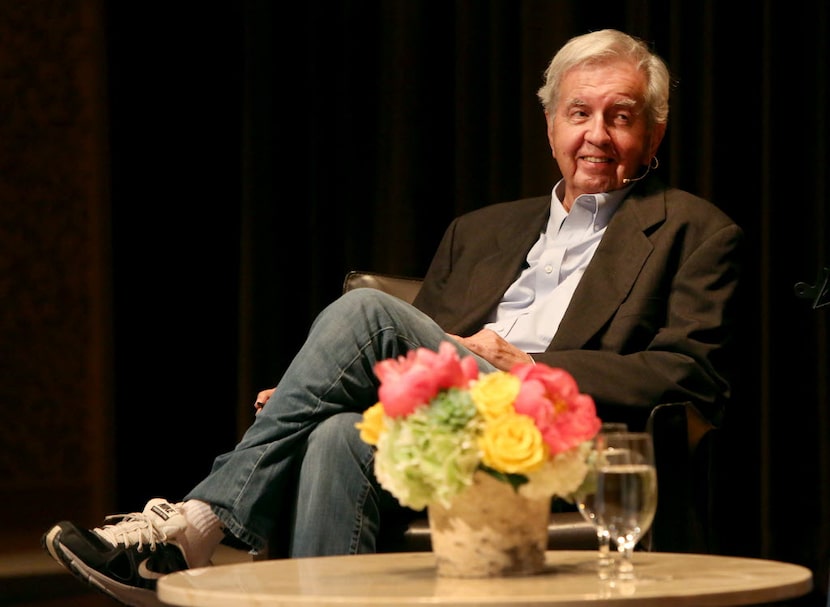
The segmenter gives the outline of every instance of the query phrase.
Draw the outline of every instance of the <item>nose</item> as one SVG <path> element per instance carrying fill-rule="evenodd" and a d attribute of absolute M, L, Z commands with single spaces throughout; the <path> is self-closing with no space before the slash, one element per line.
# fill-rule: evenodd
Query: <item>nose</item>
<path fill-rule="evenodd" d="M 601 147 L 610 140 L 610 132 L 602 114 L 596 113 L 587 124 L 586 140 L 596 146 Z"/>

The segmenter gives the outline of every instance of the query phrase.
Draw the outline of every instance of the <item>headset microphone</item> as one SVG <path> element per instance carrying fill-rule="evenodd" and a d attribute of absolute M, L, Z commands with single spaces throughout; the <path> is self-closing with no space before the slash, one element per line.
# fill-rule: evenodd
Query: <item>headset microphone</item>
<path fill-rule="evenodd" d="M 641 176 L 633 178 L 625 178 L 621 181 L 625 185 L 639 181 L 645 178 L 653 167 L 655 170 L 659 165 L 659 161 L 655 155 L 652 159 L 647 166 L 646 170 Z M 653 166 L 651 165 L 653 161 Z"/>

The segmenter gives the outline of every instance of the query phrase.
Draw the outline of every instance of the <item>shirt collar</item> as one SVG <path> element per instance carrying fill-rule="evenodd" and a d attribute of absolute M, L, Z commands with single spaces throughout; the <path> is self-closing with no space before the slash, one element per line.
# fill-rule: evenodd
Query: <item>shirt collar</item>
<path fill-rule="evenodd" d="M 582 194 L 574 200 L 574 207 L 578 206 L 593 215 L 593 224 L 594 230 L 604 229 L 623 199 L 634 186 L 633 184 L 625 188 L 608 192 L 604 192 L 593 194 Z M 560 179 L 552 190 L 552 197 L 549 227 L 556 226 L 557 231 L 568 215 L 562 204 L 562 197 L 564 193 L 564 180 Z"/>

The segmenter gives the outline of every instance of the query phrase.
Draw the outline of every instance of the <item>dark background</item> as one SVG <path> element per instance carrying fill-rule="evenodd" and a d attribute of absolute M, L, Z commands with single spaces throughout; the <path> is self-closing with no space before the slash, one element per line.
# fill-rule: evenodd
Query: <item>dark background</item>
<path fill-rule="evenodd" d="M 825 592 L 830 550 L 830 415 L 828 311 L 794 295 L 795 282 L 813 282 L 830 262 L 827 167 L 830 163 L 828 9 L 825 1 L 740 3 L 669 0 L 594 2 L 575 0 L 334 0 L 326 2 L 231 1 L 146 3 L 41 1 L 3 8 L 0 84 L 28 82 L 25 70 L 13 72 L 7 59 L 44 47 L 52 58 L 63 56 L 35 27 L 23 38 L 27 21 L 70 33 L 68 46 L 97 31 L 100 45 L 80 55 L 100 63 L 102 90 L 95 121 L 102 132 L 105 193 L 100 307 L 91 306 L 112 342 L 101 385 L 112 388 L 99 416 L 111 428 L 103 448 L 112 476 L 98 482 L 117 511 L 133 511 L 157 494 L 176 500 L 209 471 L 214 455 L 231 448 L 252 418 L 255 392 L 275 384 L 318 312 L 340 292 L 343 276 L 352 268 L 421 276 L 444 229 L 454 216 L 493 202 L 547 193 L 558 177 L 547 146 L 543 114 L 535 95 L 548 61 L 568 37 L 610 26 L 644 38 L 668 62 L 676 83 L 658 172 L 666 182 L 711 199 L 747 231 L 747 252 L 734 400 L 725 420 L 726 451 L 718 464 L 723 479 L 720 500 L 723 552 L 799 562 L 814 569 Z M 26 134 L 3 148 L 18 155 L 34 128 L 14 130 L 10 106 L 27 107 L 26 87 L 23 95 L 4 104 L 2 131 Z M 37 213 L 41 232 L 56 227 L 56 213 Z M 40 410 L 56 401 L 41 384 L 36 401 Z M 28 338 L 15 340 L 18 357 L 25 357 Z M 59 82 L 64 65 L 39 82 Z M 97 26 L 73 28 L 76 14 Z"/>

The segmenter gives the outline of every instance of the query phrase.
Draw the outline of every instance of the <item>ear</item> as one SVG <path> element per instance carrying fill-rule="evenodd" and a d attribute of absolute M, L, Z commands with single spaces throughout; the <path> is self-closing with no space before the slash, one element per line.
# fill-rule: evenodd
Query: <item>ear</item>
<path fill-rule="evenodd" d="M 544 111 L 547 128 L 546 129 L 549 145 L 551 149 L 552 155 L 555 159 L 556 155 L 554 145 L 554 117 L 546 110 Z"/>
<path fill-rule="evenodd" d="M 648 156 L 644 164 L 648 164 L 652 158 L 656 155 L 658 149 L 665 135 L 667 124 L 665 123 L 654 125 L 650 137 Z"/>

